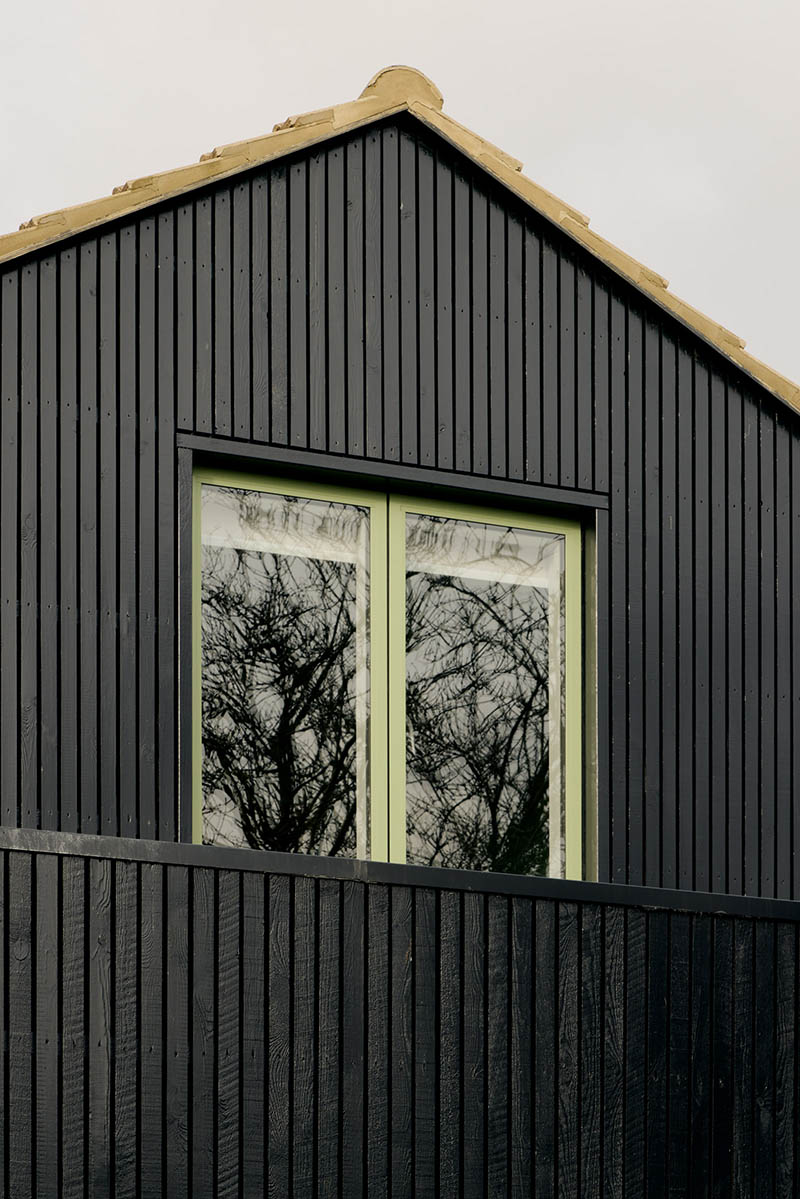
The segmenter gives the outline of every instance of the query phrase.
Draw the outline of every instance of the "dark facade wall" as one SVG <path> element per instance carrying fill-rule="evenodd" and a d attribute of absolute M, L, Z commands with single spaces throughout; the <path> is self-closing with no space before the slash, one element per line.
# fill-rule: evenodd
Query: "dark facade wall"
<path fill-rule="evenodd" d="M 800 768 L 800 637 L 795 635 L 792 595 L 800 592 L 799 418 L 681 326 L 411 119 L 383 124 L 100 229 L 0 270 L 2 478 L 0 482 L 0 699 L 3 715 L 0 772 L 2 823 L 168 839 L 179 836 L 179 536 L 177 439 L 191 435 L 218 449 L 264 447 L 285 460 L 309 451 L 320 464 L 371 466 L 401 485 L 404 468 L 494 489 L 505 483 L 551 488 L 553 499 L 596 503 L 598 613 L 599 877 L 735 893 L 800 896 L 800 827 L 792 807 Z"/>
<path fill-rule="evenodd" d="M 443 872 L 383 868 L 383 881 L 303 875 L 272 870 L 252 853 L 241 870 L 214 867 L 215 851 L 186 848 L 154 859 L 152 844 L 130 861 L 130 843 L 118 843 L 119 859 L 82 847 L 79 854 L 1 850 L 0 875 L 6 899 L 0 914 L 0 965 L 6 997 L 0 1157 L 7 1196 L 94 1195 L 386 1196 L 669 1196 L 792 1197 L 800 1186 L 797 1104 L 798 926 L 793 908 L 786 918 L 675 910 L 601 901 L 593 886 L 540 883 L 536 894 L 454 886 Z"/>

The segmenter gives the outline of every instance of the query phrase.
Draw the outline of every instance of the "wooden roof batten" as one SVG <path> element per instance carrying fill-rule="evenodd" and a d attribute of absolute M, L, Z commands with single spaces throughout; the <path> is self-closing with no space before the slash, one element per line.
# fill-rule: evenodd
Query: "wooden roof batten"
<path fill-rule="evenodd" d="M 794 409 L 800 411 L 800 386 L 745 351 L 745 341 L 669 291 L 667 280 L 590 229 L 589 218 L 522 174 L 522 163 L 444 113 L 442 93 L 422 72 L 407 66 L 390 66 L 379 71 L 355 100 L 287 118 L 266 135 L 217 147 L 202 156 L 198 163 L 128 181 L 114 188 L 110 196 L 35 217 L 23 223 L 17 231 L 0 236 L 0 264 L 118 217 L 124 217 L 158 201 L 175 198 L 198 187 L 324 141 L 406 110 L 445 138 L 544 217 L 555 223 L 599 260 L 640 289 Z"/>

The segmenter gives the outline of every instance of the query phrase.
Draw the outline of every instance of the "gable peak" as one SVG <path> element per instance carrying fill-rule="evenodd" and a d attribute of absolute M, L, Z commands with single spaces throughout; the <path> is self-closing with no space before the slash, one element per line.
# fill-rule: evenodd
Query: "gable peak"
<path fill-rule="evenodd" d="M 434 83 L 420 71 L 412 67 L 401 65 L 384 67 L 374 75 L 362 92 L 359 99 L 375 98 L 382 100 L 386 105 L 404 103 L 421 103 L 436 110 L 443 109 L 443 96 Z"/>
<path fill-rule="evenodd" d="M 446 140 L 533 209 L 562 229 L 569 237 L 682 321 L 796 410 L 800 411 L 800 387 L 746 352 L 744 341 L 669 291 L 667 280 L 594 232 L 586 216 L 522 174 L 522 163 L 444 113 L 442 93 L 424 73 L 407 65 L 392 65 L 377 71 L 356 100 L 293 116 L 276 125 L 271 133 L 214 148 L 194 164 L 130 180 L 115 188 L 110 196 L 39 216 L 21 224 L 19 231 L 0 235 L 0 265 L 36 249 L 105 224 L 114 218 L 128 217 L 159 201 L 175 199 L 203 185 L 231 178 L 247 168 L 264 165 L 297 150 L 309 150 L 329 139 L 358 129 L 405 110 Z"/>

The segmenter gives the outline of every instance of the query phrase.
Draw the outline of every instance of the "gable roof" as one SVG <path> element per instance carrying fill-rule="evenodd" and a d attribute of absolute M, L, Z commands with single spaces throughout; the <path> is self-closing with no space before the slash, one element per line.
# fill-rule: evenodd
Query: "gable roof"
<path fill-rule="evenodd" d="M 781 399 L 800 412 L 800 386 L 745 351 L 745 341 L 669 291 L 667 280 L 588 228 L 590 219 L 522 174 L 522 163 L 443 113 L 443 97 L 431 80 L 414 68 L 393 65 L 378 72 L 355 101 L 294 116 L 275 126 L 271 134 L 218 147 L 203 155 L 198 163 L 128 181 L 103 198 L 35 217 L 24 223 L 17 232 L 0 235 L 0 263 L 93 228 L 113 218 L 124 217 L 160 200 L 170 199 L 212 181 L 221 180 L 247 168 L 262 165 L 298 149 L 305 149 L 388 116 L 407 111 L 438 133 L 542 215 L 548 218 L 595 256 L 700 335 Z"/>

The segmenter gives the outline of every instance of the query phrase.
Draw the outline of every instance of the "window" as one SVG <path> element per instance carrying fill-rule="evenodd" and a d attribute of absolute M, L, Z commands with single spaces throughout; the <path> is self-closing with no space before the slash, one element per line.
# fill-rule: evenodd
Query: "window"
<path fill-rule="evenodd" d="M 201 470 L 195 474 L 194 838 L 217 844 L 531 874 L 581 876 L 581 573 L 579 525 L 526 513 Z"/>

